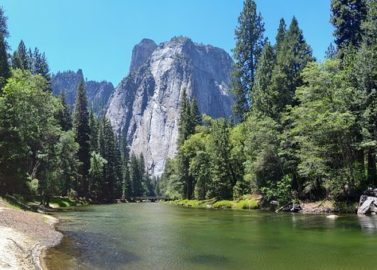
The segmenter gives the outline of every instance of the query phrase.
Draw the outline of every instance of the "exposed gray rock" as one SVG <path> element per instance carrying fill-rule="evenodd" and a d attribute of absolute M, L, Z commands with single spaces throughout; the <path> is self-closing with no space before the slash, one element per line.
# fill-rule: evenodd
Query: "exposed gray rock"
<path fill-rule="evenodd" d="M 130 72 L 136 71 L 138 69 L 148 60 L 153 52 L 156 48 L 157 47 L 156 43 L 152 40 L 148 39 L 143 39 L 140 43 L 134 46 L 132 53 L 132 57 L 130 67 Z"/>
<path fill-rule="evenodd" d="M 121 81 L 109 101 L 106 115 L 110 120 L 115 131 L 120 135 L 125 135 L 131 151 L 137 154 L 143 153 L 149 173 L 157 176 L 162 173 L 167 159 L 175 155 L 177 146 L 179 115 L 181 100 L 184 89 L 186 89 L 188 97 L 196 97 L 200 112 L 215 117 L 230 117 L 233 98 L 229 92 L 232 61 L 231 57 L 223 50 L 209 45 L 196 44 L 186 37 L 177 37 L 156 47 L 151 40 L 144 40 L 134 48 L 129 75 Z"/>
<path fill-rule="evenodd" d="M 52 76 L 52 86 L 53 94 L 58 95 L 63 91 L 65 92 L 66 100 L 67 104 L 73 107 L 75 100 L 76 96 L 76 92 L 79 82 L 84 79 L 83 73 L 81 69 L 76 72 L 72 71 L 59 72 Z M 105 112 L 107 103 L 110 97 L 114 90 L 114 87 L 112 83 L 105 81 L 98 82 L 96 81 L 86 81 L 85 86 L 89 105 L 97 115 L 101 115 Z"/>

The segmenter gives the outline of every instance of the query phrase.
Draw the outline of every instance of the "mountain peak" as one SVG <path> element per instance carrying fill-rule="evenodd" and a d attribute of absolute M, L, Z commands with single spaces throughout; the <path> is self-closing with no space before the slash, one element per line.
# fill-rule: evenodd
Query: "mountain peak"
<path fill-rule="evenodd" d="M 230 75 L 233 62 L 231 58 L 224 50 L 211 46 L 194 43 L 190 38 L 179 36 L 158 45 L 144 40 L 135 46 L 130 73 L 118 86 L 109 101 L 106 115 L 110 120 L 116 133 L 125 136 L 131 152 L 144 155 L 148 171 L 151 175 L 158 176 L 162 173 L 167 159 L 176 155 L 177 147 L 178 129 L 182 97 L 185 90 L 189 98 L 196 98 L 200 112 L 216 118 L 230 116 L 233 98 L 230 92 Z"/>
<path fill-rule="evenodd" d="M 132 53 L 132 57 L 130 67 L 130 73 L 135 71 L 137 70 L 146 62 L 153 52 L 157 47 L 156 43 L 152 40 L 151 39 L 143 38 L 138 44 L 134 46 Z"/>

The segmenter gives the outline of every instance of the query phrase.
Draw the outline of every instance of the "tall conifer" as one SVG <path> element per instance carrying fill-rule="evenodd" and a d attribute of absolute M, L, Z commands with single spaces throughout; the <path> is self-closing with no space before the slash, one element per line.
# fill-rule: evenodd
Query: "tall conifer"
<path fill-rule="evenodd" d="M 243 120 L 245 114 L 248 110 L 251 104 L 250 97 L 252 93 L 252 89 L 258 58 L 262 50 L 264 42 L 264 26 L 261 15 L 257 13 L 257 8 L 254 0 L 245 0 L 243 8 L 238 20 L 238 25 L 235 31 L 236 45 L 234 52 L 234 57 L 235 61 L 234 70 L 232 75 L 233 79 L 233 92 L 235 96 L 235 101 L 233 109 L 237 120 Z"/>
<path fill-rule="evenodd" d="M 84 81 L 81 81 L 78 86 L 76 100 L 74 115 L 74 125 L 75 136 L 76 140 L 79 145 L 78 158 L 81 163 L 80 169 L 81 179 L 78 184 L 77 190 L 80 196 L 86 197 L 88 192 L 88 174 L 90 166 L 90 135 L 89 118 L 89 114 L 87 104 L 87 99 L 85 90 Z"/>

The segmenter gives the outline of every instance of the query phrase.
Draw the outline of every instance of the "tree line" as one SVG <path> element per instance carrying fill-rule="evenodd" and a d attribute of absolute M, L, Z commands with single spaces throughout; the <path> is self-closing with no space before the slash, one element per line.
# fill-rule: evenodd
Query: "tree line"
<path fill-rule="evenodd" d="M 7 41 L 9 34 L 7 28 L 7 19 L 2 8 L 0 11 L 0 194 L 20 194 L 28 198 L 39 198 L 44 205 L 48 205 L 50 199 L 54 196 L 69 196 L 82 198 L 96 202 L 110 202 L 121 198 L 125 199 L 145 195 L 151 196 L 155 194 L 156 183 L 146 172 L 144 158 L 129 152 L 124 138 L 115 134 L 108 119 L 104 117 L 97 118 L 88 106 L 84 81 L 80 82 L 77 91 L 75 107 L 71 108 L 66 104 L 64 92 L 58 97 L 53 96 L 51 89 L 51 77 L 46 56 L 37 49 L 27 49 L 23 40 L 12 54 L 8 54 L 9 47 Z"/>
<path fill-rule="evenodd" d="M 335 28 L 335 45 L 331 43 L 326 53 L 326 59 L 320 62 L 315 59 L 296 18 L 292 19 L 287 27 L 285 19 L 280 20 L 274 44 L 264 37 L 264 21 L 253 0 L 245 0 L 235 33 L 236 46 L 233 52 L 235 62 L 232 75 L 232 88 L 235 102 L 233 119 L 222 119 L 214 120 L 207 116 L 195 122 L 187 123 L 188 119 L 196 119 L 186 104 L 194 101 L 182 101 L 180 119 L 180 136 L 177 156 L 167 162 L 160 186 L 161 192 L 173 198 L 202 199 L 236 199 L 246 194 L 261 193 L 266 201 L 277 200 L 284 203 L 294 200 L 318 200 L 327 198 L 337 201 L 355 201 L 365 188 L 377 185 L 376 164 L 377 120 L 377 0 L 331 0 L 331 21 Z"/>

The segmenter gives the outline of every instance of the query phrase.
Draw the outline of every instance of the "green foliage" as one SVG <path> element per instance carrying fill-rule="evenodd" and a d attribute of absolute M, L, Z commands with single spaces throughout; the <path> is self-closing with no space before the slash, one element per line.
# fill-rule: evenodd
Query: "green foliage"
<path fill-rule="evenodd" d="M 78 85 L 76 100 L 74 115 L 73 120 L 73 129 L 74 127 L 76 141 L 79 145 L 78 158 L 81 163 L 80 168 L 80 173 L 81 177 L 77 184 L 76 190 L 78 191 L 80 197 L 88 197 L 88 175 L 90 167 L 90 135 L 89 118 L 89 114 L 87 104 L 87 99 L 83 80 Z"/>
<path fill-rule="evenodd" d="M 252 107 L 253 111 L 258 112 L 271 117 L 271 116 L 276 115 L 277 108 L 273 107 L 277 105 L 274 102 L 277 94 L 270 86 L 271 81 L 272 73 L 275 63 L 275 55 L 273 47 L 271 46 L 269 42 L 266 42 L 259 59 L 258 66 L 256 71 L 254 84 L 253 89 Z M 281 36 L 277 38 L 282 38 Z"/>
<path fill-rule="evenodd" d="M 16 51 L 14 53 L 12 59 L 12 67 L 15 69 L 30 70 L 31 65 L 31 61 L 27 52 L 27 49 L 24 42 L 21 40 Z"/>
<path fill-rule="evenodd" d="M 0 93 L 2 88 L 3 88 L 5 84 L 7 79 L 11 76 L 10 68 L 9 67 L 7 49 L 8 47 L 6 39 L 8 37 L 7 22 L 7 18 L 5 17 L 3 9 L 0 6 Z"/>
<path fill-rule="evenodd" d="M 215 121 L 211 127 L 211 135 L 209 143 L 209 148 L 211 160 L 211 177 L 212 181 L 210 185 L 209 191 L 210 197 L 221 199 L 222 198 L 227 199 L 232 198 L 233 192 L 233 187 L 237 181 L 237 176 L 234 167 L 233 161 L 231 157 L 231 147 L 229 137 L 229 128 L 228 123 L 223 119 Z"/>
<path fill-rule="evenodd" d="M 32 178 L 37 178 L 43 166 L 47 166 L 46 161 L 52 159 L 51 155 L 55 156 L 54 146 L 59 142 L 59 129 L 55 116 L 60 107 L 58 100 L 48 93 L 43 92 L 46 86 L 46 82 L 41 76 L 34 76 L 27 72 L 16 70 L 3 90 L 3 94 L 0 98 L 0 151 L 2 154 L 0 158 L 0 176 L 2 188 L 2 192 L 14 192 L 21 191 L 25 186 L 25 180 L 29 174 Z"/>
<path fill-rule="evenodd" d="M 366 0 L 332 0 L 331 4 L 331 8 L 332 14 L 331 21 L 335 27 L 335 31 L 334 33 L 336 45 L 340 48 L 344 48 L 349 46 L 353 46 L 357 47 L 360 43 L 362 39 L 362 31 L 361 27 L 362 23 L 365 18 L 367 11 Z"/>
<path fill-rule="evenodd" d="M 320 195 L 324 187 L 331 193 L 334 193 L 335 183 L 342 183 L 343 186 L 355 187 L 361 181 L 360 174 L 356 168 L 354 162 L 357 150 L 354 143 L 354 139 L 353 128 L 355 124 L 355 117 L 348 107 L 354 102 L 355 94 L 355 90 L 350 86 L 345 77 L 345 73 L 339 69 L 339 61 L 328 61 L 323 64 L 312 63 L 304 70 L 303 74 L 305 85 L 297 89 L 297 99 L 301 102 L 299 106 L 292 108 L 291 115 L 293 118 L 293 127 L 290 131 L 300 147 L 297 153 L 299 159 L 298 172 L 305 180 L 304 188 L 304 192 L 316 196 Z"/>
<path fill-rule="evenodd" d="M 279 182 L 273 181 L 268 181 L 266 185 L 260 189 L 266 201 L 270 201 L 274 200 L 279 201 L 280 205 L 284 205 L 291 202 L 293 198 L 292 197 L 292 191 L 291 180 L 288 176 L 284 176 Z"/>
<path fill-rule="evenodd" d="M 271 77 L 271 89 L 269 91 L 275 99 L 272 105 L 277 108 L 274 117 L 274 118 L 278 118 L 280 113 L 284 110 L 285 106 L 294 104 L 295 89 L 302 84 L 301 73 L 307 63 L 313 60 L 311 47 L 305 41 L 302 30 L 299 28 L 297 19 L 294 16 L 288 30 L 284 35 L 284 39 L 275 46 L 277 47 L 276 54 L 276 62 Z"/>
<path fill-rule="evenodd" d="M 103 200 L 104 196 L 103 191 L 103 174 L 104 168 L 107 163 L 107 160 L 103 158 L 100 154 L 95 152 L 91 152 L 90 165 L 89 175 L 90 177 L 90 183 L 89 187 L 90 193 L 91 196 L 94 200 L 99 201 Z"/>
<path fill-rule="evenodd" d="M 62 90 L 60 97 L 60 101 L 62 106 L 58 113 L 57 117 L 62 130 L 67 131 L 71 129 L 72 129 L 72 119 L 70 110 L 68 105 L 66 102 L 65 92 L 63 91 Z"/>
<path fill-rule="evenodd" d="M 234 70 L 232 75 L 233 79 L 233 92 L 235 97 L 235 101 L 233 109 L 235 115 L 238 120 L 243 120 L 245 115 L 249 108 L 251 102 L 250 98 L 252 94 L 252 89 L 254 82 L 255 71 L 257 66 L 257 62 L 265 41 L 263 36 L 264 30 L 264 26 L 261 15 L 257 13 L 257 8 L 254 0 L 245 0 L 244 3 L 243 9 L 238 19 L 238 25 L 235 31 L 236 46 L 234 50 L 234 57 L 235 61 Z"/>
<path fill-rule="evenodd" d="M 66 132 L 62 132 L 60 136 L 59 141 L 57 145 L 57 154 L 58 158 L 57 163 L 57 168 L 59 172 L 59 194 L 66 196 L 68 195 L 70 190 L 74 188 L 75 182 L 79 177 L 78 172 L 80 163 L 77 158 L 77 154 L 79 149 L 79 145 L 75 141 L 75 136 L 73 131 L 68 131 Z"/>
<path fill-rule="evenodd" d="M 245 129 L 251 131 L 250 135 L 245 138 L 245 153 L 246 157 L 245 168 L 245 178 L 250 184 L 251 190 L 255 192 L 259 190 L 259 188 L 265 186 L 268 181 L 279 181 L 283 175 L 283 165 L 278 154 L 279 148 L 279 131 L 280 127 L 273 119 L 266 116 L 256 114 L 252 114 L 245 122 Z"/>

